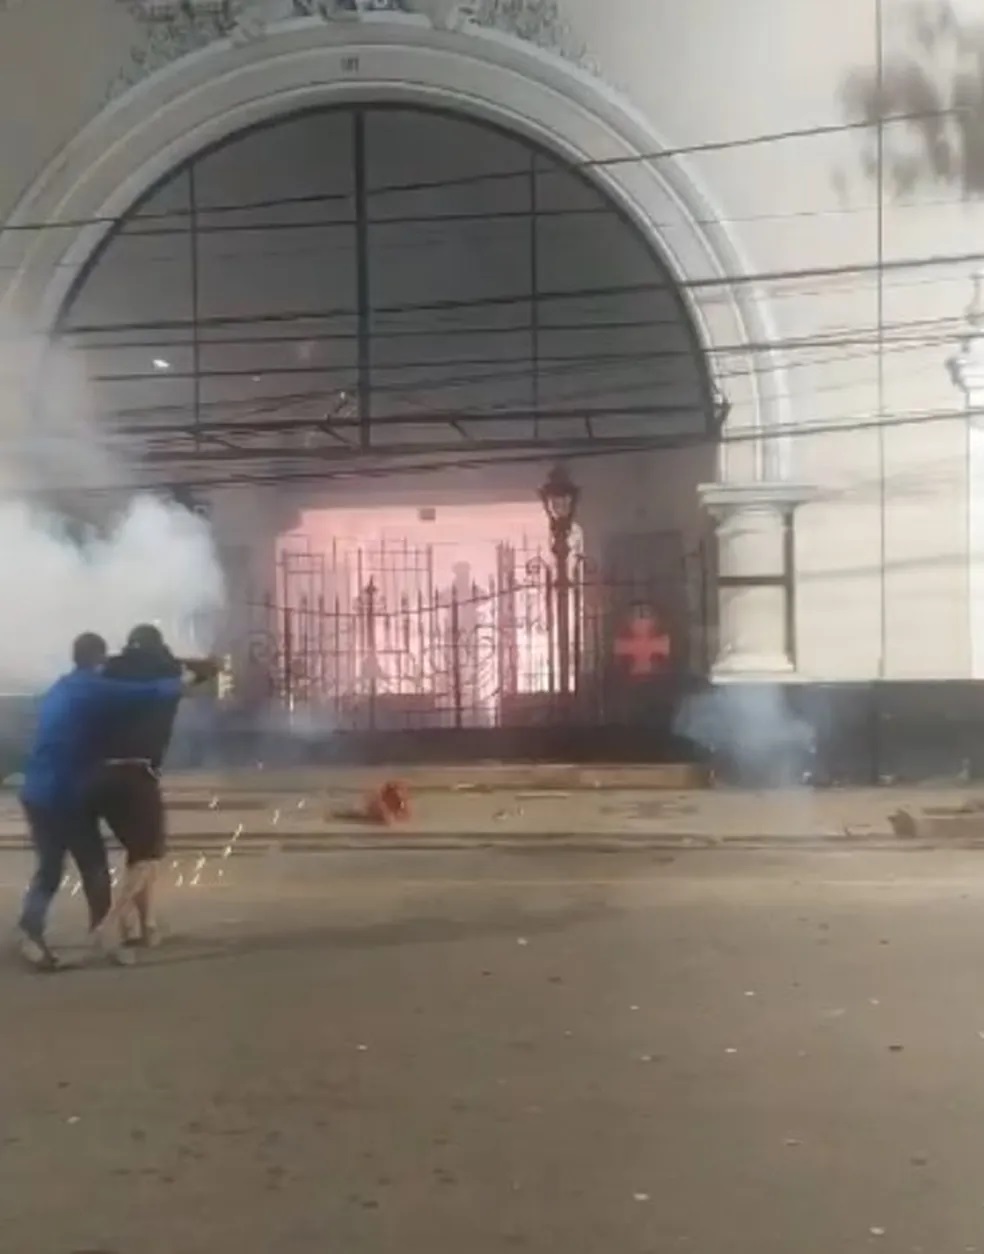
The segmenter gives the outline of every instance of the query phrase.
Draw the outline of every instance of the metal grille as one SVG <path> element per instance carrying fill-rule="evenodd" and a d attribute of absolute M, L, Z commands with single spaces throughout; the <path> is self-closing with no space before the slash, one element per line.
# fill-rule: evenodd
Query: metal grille
<path fill-rule="evenodd" d="M 189 485 L 200 491 L 240 481 L 328 481 L 426 459 L 456 467 L 462 457 L 496 464 L 504 455 L 535 452 L 547 458 L 604 447 L 634 453 L 716 436 L 723 410 L 716 404 L 701 341 L 666 265 L 588 173 L 474 118 L 434 109 L 380 102 L 304 110 L 237 134 L 180 166 L 118 222 L 76 280 L 59 315 L 59 351 L 78 360 L 106 435 L 149 483 Z"/>
<path fill-rule="evenodd" d="M 560 722 L 590 725 L 643 720 L 654 693 L 705 667 L 707 570 L 702 552 L 680 556 L 656 571 L 599 568 L 577 553 L 564 592 L 550 561 L 542 553 L 498 545 L 495 573 L 483 587 L 467 579 L 467 568 L 458 567 L 451 583 L 436 584 L 433 551 L 404 542 L 316 554 L 301 541 L 280 556 L 277 593 L 252 608 L 249 646 L 240 662 L 237 689 L 258 701 L 277 700 L 290 707 L 321 711 L 333 728 L 356 731 L 532 726 Z M 558 597 L 569 597 L 569 640 L 558 637 Z"/>

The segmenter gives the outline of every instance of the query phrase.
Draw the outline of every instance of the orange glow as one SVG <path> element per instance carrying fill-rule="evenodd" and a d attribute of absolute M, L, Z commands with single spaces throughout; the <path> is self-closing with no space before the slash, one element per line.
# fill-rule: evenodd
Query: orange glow
<path fill-rule="evenodd" d="M 462 701 L 476 723 L 494 724 L 503 697 L 550 692 L 556 688 L 556 646 L 551 660 L 552 600 L 546 590 L 554 572 L 547 541 L 547 522 L 538 500 L 465 506 L 319 510 L 303 513 L 299 529 L 280 537 L 281 602 L 296 623 L 291 649 L 323 677 L 312 688 L 359 697 L 371 692 L 398 701 L 418 697 L 444 708 L 451 699 L 449 684 L 464 686 Z M 447 661 L 455 637 L 455 678 Z M 581 548 L 576 528 L 571 541 L 575 555 Z M 336 619 L 343 623 L 342 640 L 337 639 Z"/>

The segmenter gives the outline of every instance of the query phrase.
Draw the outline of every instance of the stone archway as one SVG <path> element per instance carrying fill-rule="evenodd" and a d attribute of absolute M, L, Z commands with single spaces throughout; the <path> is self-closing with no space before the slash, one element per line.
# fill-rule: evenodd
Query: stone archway
<path fill-rule="evenodd" d="M 30 331 L 39 359 L 68 293 L 117 220 L 171 170 L 209 146 L 267 120 L 318 105 L 379 101 L 450 109 L 522 135 L 574 167 L 583 167 L 661 256 L 708 351 L 767 344 L 775 339 L 766 303 L 751 283 L 728 283 L 748 273 L 739 244 L 677 156 L 648 160 L 666 148 L 646 118 L 591 74 L 524 41 L 470 26 L 460 30 L 438 29 L 425 19 L 388 14 L 385 20 L 333 22 L 307 18 L 273 24 L 248 42 L 222 40 L 163 69 L 110 105 L 74 139 L 31 188 L 9 219 L 10 226 L 38 221 L 67 223 L 65 231 L 9 232 L 0 240 L 0 261 L 9 277 L 0 299 Z M 780 363 L 759 350 L 748 370 L 746 394 L 731 413 L 731 429 L 764 434 L 787 426 L 787 407 Z M 749 484 L 783 477 L 782 436 L 741 441 L 721 459 L 720 478 Z M 716 299 L 703 305 L 694 298 L 693 283 L 714 285 Z M 736 588 L 731 603 L 747 594 Z"/>
<path fill-rule="evenodd" d="M 593 180 L 630 216 L 679 282 L 737 278 L 747 271 L 737 241 L 679 159 L 644 160 L 666 148 L 648 122 L 621 97 L 585 71 L 524 41 L 472 27 L 462 31 L 439 30 L 424 20 L 390 14 L 385 21 L 328 23 L 310 18 L 280 23 L 245 45 L 225 40 L 181 59 L 126 93 L 80 132 L 23 198 L 7 223 L 67 222 L 66 231 L 8 232 L 0 244 L 4 272 L 10 277 L 0 292 L 0 300 L 42 337 L 48 333 L 74 280 L 117 219 L 167 173 L 196 152 L 256 123 L 310 106 L 351 101 L 393 101 L 450 108 L 525 135 L 570 164 L 590 167 Z M 765 302 L 748 284 L 722 285 L 724 298 L 702 308 L 682 289 L 707 347 L 767 343 L 774 338 Z M 747 429 L 782 429 L 788 417 L 775 361 L 756 358 L 774 386 L 762 387 L 752 373 L 749 403 L 735 412 L 731 421 Z M 776 440 L 733 466 L 736 478 L 774 478 L 780 473 Z"/>

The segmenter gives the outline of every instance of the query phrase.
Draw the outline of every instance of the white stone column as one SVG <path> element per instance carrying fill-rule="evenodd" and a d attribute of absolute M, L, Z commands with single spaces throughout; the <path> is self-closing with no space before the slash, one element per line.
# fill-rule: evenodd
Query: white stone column
<path fill-rule="evenodd" d="M 702 503 L 717 523 L 718 555 L 719 652 L 711 677 L 719 682 L 764 682 L 789 681 L 796 678 L 795 635 L 795 578 L 792 521 L 795 508 L 810 498 L 812 492 L 803 486 L 782 482 L 706 484 L 699 489 Z"/>
<path fill-rule="evenodd" d="M 971 654 L 971 678 L 984 678 L 984 269 L 973 275 L 974 294 L 967 312 L 969 332 L 962 345 L 960 353 L 948 363 L 952 377 L 964 395 L 968 413 L 968 464 L 967 468 L 968 528 L 968 605 Z"/>

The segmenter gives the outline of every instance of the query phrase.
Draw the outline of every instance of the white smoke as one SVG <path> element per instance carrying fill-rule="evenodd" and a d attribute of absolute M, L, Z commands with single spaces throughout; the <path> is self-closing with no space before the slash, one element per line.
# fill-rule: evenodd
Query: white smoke
<path fill-rule="evenodd" d="M 115 452 L 105 425 L 93 411 L 79 353 L 49 350 L 43 360 L 43 392 L 37 388 L 39 349 L 8 333 L 0 343 L 0 693 L 33 693 L 68 668 L 71 642 L 82 631 L 98 631 L 114 649 L 121 645 L 129 629 L 138 622 L 158 622 L 176 652 L 198 652 L 210 642 L 202 639 L 202 626 L 216 615 L 223 601 L 223 577 L 207 521 L 154 493 L 91 493 L 133 480 L 133 469 Z M 54 502 L 62 502 L 91 516 L 86 538 L 74 537 Z"/>
<path fill-rule="evenodd" d="M 791 712 L 782 689 L 775 686 L 736 683 L 727 684 L 687 697 L 682 704 L 675 721 L 675 732 L 703 749 L 722 779 L 760 787 L 798 787 L 811 783 L 814 767 L 815 750 L 814 733 L 810 726 Z"/>

